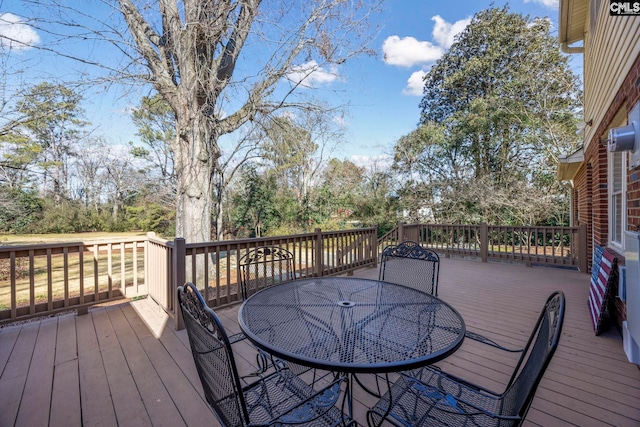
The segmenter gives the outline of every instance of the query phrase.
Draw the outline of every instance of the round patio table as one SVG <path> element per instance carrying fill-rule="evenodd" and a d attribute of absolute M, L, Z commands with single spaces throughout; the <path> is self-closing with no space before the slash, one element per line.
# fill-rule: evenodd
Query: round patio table
<path fill-rule="evenodd" d="M 249 297 L 242 305 L 238 314 L 240 327 L 250 341 L 259 348 L 279 358 L 309 367 L 348 374 L 397 372 L 420 367 L 439 361 L 454 352 L 462 343 L 465 333 L 465 323 L 457 311 L 439 298 L 412 288 L 382 281 L 349 277 L 324 277 L 297 280 L 266 288 Z"/>

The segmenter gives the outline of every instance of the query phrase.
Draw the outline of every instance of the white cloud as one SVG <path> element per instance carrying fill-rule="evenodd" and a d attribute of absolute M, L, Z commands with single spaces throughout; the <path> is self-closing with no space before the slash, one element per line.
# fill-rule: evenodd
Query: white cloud
<path fill-rule="evenodd" d="M 360 167 L 364 167 L 368 169 L 379 168 L 385 168 L 390 166 L 393 162 L 393 157 L 389 155 L 385 154 L 375 156 L 359 155 L 351 155 L 350 161 Z"/>
<path fill-rule="evenodd" d="M 559 5 L 559 0 L 525 0 L 525 3 L 531 3 L 529 2 L 538 3 L 546 7 L 553 9 L 558 9 Z"/>
<path fill-rule="evenodd" d="M 448 49 L 455 42 L 455 36 L 465 29 L 471 21 L 469 18 L 457 21 L 453 24 L 446 22 L 443 18 L 438 15 L 432 17 L 432 19 L 435 23 L 433 34 L 434 40 L 441 46 Z"/>
<path fill-rule="evenodd" d="M 293 66 L 291 72 L 287 74 L 287 78 L 297 84 L 299 84 L 304 87 L 313 87 L 317 85 L 330 83 L 340 78 L 337 66 L 333 65 L 327 70 L 319 65 L 314 59 L 306 63 L 301 65 Z"/>
<path fill-rule="evenodd" d="M 459 20 L 450 24 L 437 14 L 431 18 L 435 23 L 432 35 L 435 44 L 428 41 L 420 41 L 410 36 L 401 38 L 397 35 L 389 36 L 384 42 L 382 48 L 384 55 L 384 60 L 386 64 L 406 67 L 421 66 L 422 70 L 414 72 L 407 81 L 407 85 L 401 92 L 406 95 L 418 96 L 422 95 L 423 83 L 422 79 L 426 73 L 425 67 L 438 60 L 455 41 L 455 37 L 467 27 L 471 21 L 470 18 Z"/>
<path fill-rule="evenodd" d="M 40 41 L 38 34 L 19 17 L 10 13 L 5 13 L 0 16 L 0 48 L 5 49 L 15 49 L 19 50 L 28 49 L 32 47 Z"/>
<path fill-rule="evenodd" d="M 384 62 L 391 65 L 397 65 L 406 67 L 410 67 L 416 65 L 435 61 L 441 57 L 443 53 L 443 49 L 427 41 L 420 41 L 412 37 L 399 38 L 396 34 L 387 38 L 384 42 L 382 47 L 384 55 Z"/>
<path fill-rule="evenodd" d="M 423 79 L 427 72 L 423 70 L 419 70 L 411 74 L 411 75 L 407 81 L 407 85 L 402 93 L 406 95 L 419 96 L 423 95 L 423 88 L 424 84 Z"/>

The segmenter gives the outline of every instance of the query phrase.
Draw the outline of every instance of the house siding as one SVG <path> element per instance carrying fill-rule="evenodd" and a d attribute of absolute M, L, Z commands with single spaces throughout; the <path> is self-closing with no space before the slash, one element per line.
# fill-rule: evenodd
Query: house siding
<path fill-rule="evenodd" d="M 640 18 L 631 16 L 610 16 L 608 9 L 609 2 L 601 2 L 594 34 L 586 33 L 584 42 L 585 48 L 584 59 L 584 88 L 585 96 L 584 115 L 585 121 L 591 120 L 594 125 L 586 129 L 585 142 L 588 146 L 604 134 L 606 138 L 607 125 L 618 112 L 619 108 L 612 112 L 611 107 L 615 104 L 619 104 L 623 95 L 620 91 L 625 85 L 633 73 L 638 73 L 634 65 L 640 53 Z M 590 29 L 587 21 L 585 28 Z"/>

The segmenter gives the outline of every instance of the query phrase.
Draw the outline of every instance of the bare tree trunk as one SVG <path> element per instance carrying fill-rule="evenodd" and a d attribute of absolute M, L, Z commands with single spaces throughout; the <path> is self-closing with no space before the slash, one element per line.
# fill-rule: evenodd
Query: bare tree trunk
<path fill-rule="evenodd" d="M 223 222 L 222 207 L 223 199 L 222 195 L 217 197 L 217 202 L 215 208 L 215 213 L 214 215 L 216 227 L 216 240 L 220 241 L 224 240 L 223 229 Z"/>
<path fill-rule="evenodd" d="M 214 189 L 213 199 L 214 199 L 212 223 L 215 223 L 215 234 L 216 240 L 220 241 L 223 240 L 223 213 L 222 208 L 224 200 L 224 196 L 225 180 L 224 171 L 218 169 L 214 174 L 211 180 L 214 184 Z"/>
<path fill-rule="evenodd" d="M 220 169 L 220 150 L 217 137 L 234 132 L 252 121 L 272 115 L 279 109 L 309 107 L 309 102 L 288 102 L 287 98 L 294 92 L 294 86 L 281 97 L 273 93 L 277 85 L 288 77 L 303 55 L 317 58 L 305 65 L 302 81 L 323 66 L 341 64 L 348 59 L 368 51 L 363 35 L 369 27 L 369 16 L 378 7 L 378 0 L 369 2 L 331 1 L 311 2 L 300 10 L 285 3 L 265 2 L 262 19 L 257 19 L 262 0 L 224 0 L 212 2 L 197 0 L 157 0 L 157 12 L 143 2 L 116 0 L 141 58 L 134 58 L 134 64 L 138 59 L 151 71 L 149 81 L 176 113 L 177 137 L 172 148 L 175 154 L 177 183 L 177 213 L 176 234 L 191 243 L 211 240 L 211 220 L 214 171 Z M 265 49 L 274 49 L 271 53 L 265 52 L 266 63 L 255 64 L 262 70 L 247 76 L 241 74 L 233 78 L 235 67 L 247 39 L 252 36 L 257 44 L 264 33 L 274 38 L 274 43 L 265 43 Z M 218 204 L 216 211 L 217 236 L 222 237 L 221 208 Z M 240 106 L 234 111 L 224 111 L 220 106 L 236 104 Z M 254 21 L 259 28 L 252 33 Z M 304 86 L 300 80 L 295 87 Z"/>
<path fill-rule="evenodd" d="M 177 203 L 176 236 L 185 238 L 186 242 L 205 242 L 211 240 L 211 224 L 212 188 L 211 175 L 219 156 L 216 144 L 208 143 L 209 139 L 214 137 L 210 134 L 206 118 L 197 116 L 186 123 L 178 121 L 178 133 L 175 151 L 176 155 L 177 189 Z M 212 152 L 211 148 L 217 150 Z"/>
<path fill-rule="evenodd" d="M 112 208 L 112 219 L 115 224 L 119 223 L 118 222 L 119 204 L 119 202 L 117 196 L 114 200 Z"/>

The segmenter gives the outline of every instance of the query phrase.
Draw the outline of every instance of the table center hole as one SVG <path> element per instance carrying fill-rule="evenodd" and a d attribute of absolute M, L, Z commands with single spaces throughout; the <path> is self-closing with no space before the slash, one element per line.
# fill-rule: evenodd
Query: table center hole
<path fill-rule="evenodd" d="M 342 307 L 351 307 L 355 306 L 355 302 L 347 300 L 341 300 L 343 301 L 339 301 L 337 304 Z"/>

